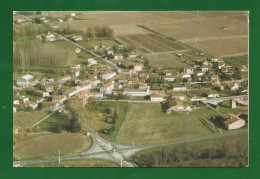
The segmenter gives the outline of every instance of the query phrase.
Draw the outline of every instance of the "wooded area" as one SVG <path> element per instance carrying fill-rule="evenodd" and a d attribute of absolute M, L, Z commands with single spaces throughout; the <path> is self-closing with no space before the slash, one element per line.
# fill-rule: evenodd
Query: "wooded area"
<path fill-rule="evenodd" d="M 244 136 L 238 136 L 208 141 L 197 142 L 193 143 L 170 146 L 148 149 L 138 153 L 134 155 L 134 160 L 139 167 L 246 167 L 248 164 L 248 138 L 245 134 Z"/>

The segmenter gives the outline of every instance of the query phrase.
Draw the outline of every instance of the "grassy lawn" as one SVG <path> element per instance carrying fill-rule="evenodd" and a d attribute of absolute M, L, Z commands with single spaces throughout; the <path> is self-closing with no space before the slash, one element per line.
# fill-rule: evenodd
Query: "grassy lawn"
<path fill-rule="evenodd" d="M 224 61 L 236 66 L 244 65 L 248 65 L 248 56 L 233 56 L 235 57 L 230 57 L 224 58 Z"/>
<path fill-rule="evenodd" d="M 183 63 L 182 58 L 178 59 L 178 56 L 177 58 L 176 53 L 168 52 L 166 53 L 161 53 L 145 55 L 145 56 L 149 61 L 150 66 L 156 68 L 182 68 L 187 65 Z"/>
<path fill-rule="evenodd" d="M 230 102 L 228 99 L 226 102 L 225 100 L 222 104 L 218 105 L 218 109 L 226 113 L 239 113 L 248 114 L 248 110 L 233 108 L 235 109 L 230 108 Z"/>
<path fill-rule="evenodd" d="M 130 104 L 124 123 L 120 129 L 119 134 L 116 140 L 117 142 L 125 144 L 132 144 L 132 139 L 136 145 L 151 143 L 163 142 L 182 139 L 211 134 L 211 133 L 198 119 L 204 118 L 208 118 L 213 115 L 217 114 L 213 111 L 206 108 L 198 110 L 192 112 L 188 115 L 185 113 L 180 113 L 174 112 L 171 114 L 162 113 L 160 104 Z"/>
<path fill-rule="evenodd" d="M 126 112 L 127 114 L 128 105 L 127 103 L 107 102 L 95 102 L 95 104 L 88 104 L 84 106 L 86 107 L 79 106 L 75 107 L 75 109 L 80 118 L 86 122 L 93 130 L 98 131 L 103 130 L 101 129 L 107 130 L 111 128 L 113 126 L 115 127 L 115 131 L 110 134 L 100 134 L 103 136 L 111 140 L 115 140 L 118 134 L 118 132 L 125 118 Z M 114 124 L 111 123 L 113 112 L 111 114 L 107 114 L 106 111 L 108 108 L 112 111 L 116 110 L 117 112 L 118 118 L 116 119 L 116 123 Z M 108 117 L 108 121 L 107 122 L 105 121 L 106 117 Z"/>
<path fill-rule="evenodd" d="M 48 113 L 43 111 L 39 111 L 33 110 L 35 111 L 25 112 L 23 111 L 14 113 L 13 116 L 13 124 L 18 126 L 21 127 L 21 130 L 24 130 L 28 128 L 31 128 L 32 125 L 37 122 L 43 118 L 48 115 Z"/>
<path fill-rule="evenodd" d="M 81 133 L 61 133 L 63 134 L 58 134 L 46 135 L 21 142 L 18 143 L 14 145 L 13 154 L 13 155 L 16 160 L 35 159 L 45 158 L 56 157 L 58 154 L 58 150 L 60 150 L 62 156 L 70 155 L 81 152 L 88 149 L 91 144 L 91 139 L 85 135 Z"/>
<path fill-rule="evenodd" d="M 25 165 L 22 167 L 119 167 L 119 164 L 111 162 L 111 161 L 104 160 L 98 159 L 78 159 L 76 160 L 61 160 L 61 163 L 55 162 L 38 163 Z"/>

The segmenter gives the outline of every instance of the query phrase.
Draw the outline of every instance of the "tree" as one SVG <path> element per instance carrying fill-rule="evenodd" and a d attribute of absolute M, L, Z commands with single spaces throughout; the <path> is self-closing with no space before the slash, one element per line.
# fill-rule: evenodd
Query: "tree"
<path fill-rule="evenodd" d="M 113 118 L 117 119 L 118 117 L 116 110 L 114 112 Z"/>
<path fill-rule="evenodd" d="M 106 108 L 106 112 L 107 114 L 111 114 L 112 112 L 110 108 Z"/>
<path fill-rule="evenodd" d="M 203 75 L 201 79 L 202 82 L 204 82 L 208 80 L 208 79 L 206 75 Z"/>
<path fill-rule="evenodd" d="M 74 117 L 73 116 L 71 123 L 71 132 L 73 133 L 80 132 L 81 128 L 78 118 Z"/>
<path fill-rule="evenodd" d="M 118 46 L 117 45 L 113 45 L 113 50 L 116 54 L 118 51 Z"/>
<path fill-rule="evenodd" d="M 112 126 L 110 129 L 110 133 L 117 131 L 116 130 L 115 126 Z"/>
<path fill-rule="evenodd" d="M 60 133 L 62 130 L 62 124 L 59 122 L 57 122 L 54 127 L 53 130 L 55 133 Z"/>
<path fill-rule="evenodd" d="M 137 49 L 136 45 L 132 44 L 130 44 L 129 49 L 130 52 L 132 52 L 136 50 Z"/>
<path fill-rule="evenodd" d="M 94 29 L 92 27 L 88 27 L 87 29 L 87 33 L 86 31 L 87 34 L 87 37 L 94 37 Z"/>
<path fill-rule="evenodd" d="M 198 80 L 198 78 L 196 74 L 194 74 L 190 77 L 192 77 L 192 81 L 195 82 L 199 81 Z"/>

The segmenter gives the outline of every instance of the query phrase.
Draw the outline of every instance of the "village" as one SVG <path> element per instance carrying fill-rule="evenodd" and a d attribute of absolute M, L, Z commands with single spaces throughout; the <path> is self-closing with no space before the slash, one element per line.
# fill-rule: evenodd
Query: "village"
<path fill-rule="evenodd" d="M 221 57 L 209 55 L 203 52 L 193 51 L 188 55 L 184 52 L 173 52 L 174 59 L 179 59 L 184 64 L 183 67 L 166 68 L 154 67 L 151 60 L 147 56 L 142 54 L 138 46 L 131 44 L 123 43 L 119 40 L 114 40 L 112 44 L 107 44 L 100 42 L 92 42 L 94 38 L 86 38 L 85 34 L 75 33 L 68 35 L 62 35 L 59 31 L 55 31 L 57 24 L 61 24 L 65 21 L 70 21 L 77 20 L 77 13 L 72 13 L 62 18 L 55 19 L 42 16 L 34 20 L 41 25 L 47 24 L 50 29 L 41 34 L 35 34 L 29 38 L 45 44 L 59 43 L 61 42 L 71 44 L 74 55 L 81 61 L 62 67 L 62 70 L 54 71 L 51 73 L 37 71 L 37 69 L 23 71 L 13 82 L 13 115 L 23 112 L 45 111 L 48 115 L 57 114 L 63 115 L 69 113 L 75 114 L 68 109 L 68 103 L 74 110 L 89 108 L 87 109 L 97 108 L 100 103 L 108 103 L 112 105 L 120 105 L 119 103 L 143 105 L 155 105 L 160 114 L 170 117 L 181 115 L 193 116 L 193 112 L 198 113 L 204 110 L 211 111 L 214 115 L 204 118 L 199 118 L 200 124 L 213 133 L 220 133 L 241 128 L 247 128 L 248 122 L 248 65 L 242 65 L 238 66 L 233 64 Z M 101 136 L 107 139 L 112 139 L 110 135 L 118 134 L 121 129 L 119 123 L 115 122 L 116 127 L 102 128 L 97 127 L 94 123 L 90 124 L 94 131 L 101 134 Z M 13 129 L 14 138 L 18 137 L 20 132 L 41 130 L 41 126 L 37 123 L 31 127 L 27 128 L 14 124 Z M 123 111 L 116 108 L 113 112 L 112 122 Z M 18 19 L 14 21 L 15 25 L 27 23 L 28 19 Z M 106 121 L 111 117 L 103 117 L 102 120 Z M 108 35 L 111 31 L 108 27 L 107 31 Z M 124 117 L 130 113 L 126 111 Z M 92 45 L 83 46 L 89 43 Z M 56 22 L 50 24 L 49 21 Z M 83 115 L 79 115 L 81 119 Z"/>

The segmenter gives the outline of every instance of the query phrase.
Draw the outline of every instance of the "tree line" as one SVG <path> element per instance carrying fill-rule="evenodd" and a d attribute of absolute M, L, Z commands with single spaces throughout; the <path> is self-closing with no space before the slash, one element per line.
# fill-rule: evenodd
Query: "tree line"
<path fill-rule="evenodd" d="M 107 26 L 95 26 L 93 27 L 88 27 L 85 32 L 85 36 L 88 37 L 104 37 L 113 38 L 114 36 L 114 30 L 111 28 Z"/>
<path fill-rule="evenodd" d="M 199 142 L 188 144 L 183 144 L 175 146 L 169 146 L 152 149 L 147 149 L 146 151 L 137 153 L 134 157 L 134 161 L 141 167 L 244 167 L 248 165 L 248 141 L 247 136 L 239 136 L 215 141 L 211 141 Z"/>

